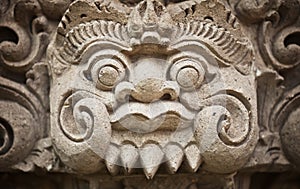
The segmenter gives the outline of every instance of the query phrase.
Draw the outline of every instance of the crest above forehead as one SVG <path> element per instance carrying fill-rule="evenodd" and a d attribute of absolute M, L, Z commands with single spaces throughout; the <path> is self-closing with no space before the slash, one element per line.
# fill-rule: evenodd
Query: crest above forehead
<path fill-rule="evenodd" d="M 174 30 L 175 23 L 166 9 L 161 3 L 155 0 L 145 0 L 138 4 L 132 11 L 129 17 L 127 27 L 128 33 L 131 38 L 134 38 L 131 40 L 131 44 L 148 43 L 154 43 L 158 44 L 163 43 L 161 44 L 169 43 L 171 37 Z"/>
<path fill-rule="evenodd" d="M 166 30 L 170 29 L 177 23 L 185 23 L 193 21 L 202 21 L 207 20 L 231 32 L 235 37 L 244 38 L 243 32 L 241 32 L 238 21 L 224 5 L 217 0 L 183 1 L 179 3 L 162 4 L 159 0 L 143 0 L 135 6 L 129 6 L 116 0 L 111 1 L 109 0 L 77 0 L 73 2 L 65 13 L 58 27 L 57 33 L 64 36 L 73 28 L 82 23 L 90 22 L 94 20 L 98 20 L 111 21 L 125 25 L 128 23 L 132 26 L 135 25 L 142 25 L 151 29 L 150 25 Z"/>

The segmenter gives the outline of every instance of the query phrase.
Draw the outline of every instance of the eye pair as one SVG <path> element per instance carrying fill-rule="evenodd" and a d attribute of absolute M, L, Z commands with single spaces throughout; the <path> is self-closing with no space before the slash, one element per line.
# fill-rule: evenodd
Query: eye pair
<path fill-rule="evenodd" d="M 198 88 L 202 83 L 205 77 L 205 70 L 201 64 L 205 64 L 199 60 L 195 60 L 190 58 L 186 58 L 175 61 L 171 67 L 169 73 L 170 79 L 177 82 L 183 90 L 192 90 Z M 96 82 L 97 87 L 103 90 L 111 90 L 116 84 L 124 79 L 125 75 L 125 68 L 121 61 L 115 59 L 109 58 L 111 59 L 103 59 L 98 61 L 95 65 L 98 65 L 91 70 L 92 74 L 92 78 L 94 82 Z"/>

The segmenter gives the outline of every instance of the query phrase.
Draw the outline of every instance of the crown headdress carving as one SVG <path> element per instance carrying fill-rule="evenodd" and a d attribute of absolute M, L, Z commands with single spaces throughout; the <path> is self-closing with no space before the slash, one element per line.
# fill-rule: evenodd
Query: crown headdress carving
<path fill-rule="evenodd" d="M 61 40 L 62 35 L 57 36 L 57 41 L 63 41 L 63 44 L 57 44 L 58 49 L 55 53 L 58 60 L 66 66 L 68 63 L 75 64 L 79 63 L 82 54 L 85 48 L 90 44 L 96 41 L 102 40 L 115 42 L 123 48 L 128 50 L 136 45 L 147 44 L 154 44 L 167 46 L 171 46 L 186 40 L 194 39 L 199 41 L 205 45 L 215 53 L 218 60 L 227 66 L 233 65 L 237 70 L 243 74 L 249 74 L 253 60 L 253 55 L 248 40 L 239 36 L 243 36 L 239 28 L 235 31 L 228 23 L 221 26 L 213 20 L 198 19 L 191 22 L 186 18 L 179 22 L 172 19 L 171 12 L 157 0 L 144 0 L 137 5 L 127 16 L 126 23 L 121 23 L 115 15 L 108 19 L 106 11 L 103 20 L 102 15 L 97 10 L 95 14 L 99 14 L 96 20 L 95 15 L 85 18 L 77 25 L 71 22 L 72 12 L 67 12 L 60 25 L 58 32 L 64 29 L 65 37 Z M 124 13 L 115 10 L 114 14 L 120 15 L 120 17 L 124 17 Z M 206 7 L 207 0 L 198 6 Z M 96 9 L 91 4 L 90 9 Z M 69 25 L 64 21 L 69 19 Z M 201 15 L 201 12 L 196 13 Z M 186 14 L 184 10 L 181 11 Z"/>
<path fill-rule="evenodd" d="M 159 2 L 154 0 L 146 0 L 139 4 L 132 12 L 129 18 L 127 27 L 129 36 L 132 38 L 130 42 L 133 44 L 147 43 L 166 44 L 170 42 L 171 35 L 174 29 L 175 24 L 170 15 L 167 11 L 165 7 Z"/>

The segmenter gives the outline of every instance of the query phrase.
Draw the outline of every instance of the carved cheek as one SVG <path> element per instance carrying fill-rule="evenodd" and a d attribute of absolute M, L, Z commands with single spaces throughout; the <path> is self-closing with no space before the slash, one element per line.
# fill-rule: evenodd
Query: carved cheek
<path fill-rule="evenodd" d="M 111 126 L 109 120 L 109 115 L 104 104 L 95 96 L 91 95 L 87 96 L 85 92 L 76 92 L 68 97 L 62 105 L 59 115 L 59 127 L 54 127 L 52 130 L 52 135 L 58 153 L 61 159 L 65 164 L 74 169 L 86 173 L 92 173 L 100 170 L 102 166 L 101 162 L 103 158 L 111 137 Z"/>
<path fill-rule="evenodd" d="M 205 164 L 203 168 L 213 172 L 222 173 L 228 173 L 236 171 L 246 163 L 253 151 L 257 138 L 257 132 L 251 121 L 253 118 L 243 103 L 238 99 L 230 95 L 220 95 L 213 97 L 213 101 L 215 102 L 201 110 L 196 117 L 195 122 L 195 136 Z"/>

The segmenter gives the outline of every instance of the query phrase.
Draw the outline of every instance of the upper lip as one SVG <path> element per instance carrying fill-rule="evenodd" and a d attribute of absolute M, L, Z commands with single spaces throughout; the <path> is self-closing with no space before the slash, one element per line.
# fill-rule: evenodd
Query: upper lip
<path fill-rule="evenodd" d="M 152 103 L 148 104 L 136 102 L 130 102 L 123 104 L 114 111 L 110 116 L 110 120 L 115 130 L 128 130 L 136 132 L 141 133 L 151 132 L 155 130 L 170 130 L 183 129 L 190 126 L 191 122 L 194 118 L 195 113 L 189 110 L 180 103 L 172 101 L 157 101 Z"/>
<path fill-rule="evenodd" d="M 170 113 L 177 114 L 181 118 L 187 120 L 192 120 L 194 117 L 195 113 L 187 109 L 185 106 L 178 102 L 174 101 L 156 101 L 152 103 L 147 103 L 131 102 L 125 103 L 120 106 L 115 110 L 113 112 L 110 117 L 111 122 L 116 122 L 129 115 L 141 115 L 147 119 L 151 120 L 164 114 Z"/>

